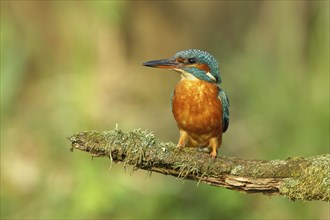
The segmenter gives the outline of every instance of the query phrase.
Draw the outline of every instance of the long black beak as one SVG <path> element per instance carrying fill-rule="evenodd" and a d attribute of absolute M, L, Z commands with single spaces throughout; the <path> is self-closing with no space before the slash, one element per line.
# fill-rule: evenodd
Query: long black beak
<path fill-rule="evenodd" d="M 159 59 L 161 60 L 156 60 L 148 61 L 143 63 L 143 66 L 145 66 L 157 68 L 172 69 L 179 68 L 180 63 L 178 62 L 172 61 L 169 59 Z"/>

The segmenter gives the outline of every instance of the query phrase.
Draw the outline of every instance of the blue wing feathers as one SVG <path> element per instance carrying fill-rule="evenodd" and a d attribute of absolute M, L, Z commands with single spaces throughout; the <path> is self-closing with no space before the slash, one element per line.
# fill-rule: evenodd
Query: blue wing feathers
<path fill-rule="evenodd" d="M 225 92 L 220 88 L 218 96 L 221 101 L 223 110 L 223 134 L 228 129 L 229 123 L 229 100 Z"/>

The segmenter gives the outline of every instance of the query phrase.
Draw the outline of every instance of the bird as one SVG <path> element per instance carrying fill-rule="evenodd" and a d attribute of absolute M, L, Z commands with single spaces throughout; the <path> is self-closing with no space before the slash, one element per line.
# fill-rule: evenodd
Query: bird
<path fill-rule="evenodd" d="M 172 111 L 179 130 L 179 138 L 177 147 L 181 148 L 186 147 L 194 147 L 207 149 L 212 158 L 217 158 L 218 150 L 222 144 L 222 134 L 227 131 L 229 124 L 229 100 L 225 92 L 220 86 L 222 80 L 219 69 L 219 65 L 216 59 L 209 53 L 205 51 L 197 49 L 189 49 L 177 52 L 174 56 L 167 59 L 161 59 L 144 62 L 142 66 L 173 70 L 177 72 L 181 77 L 175 88 L 171 98 Z"/>

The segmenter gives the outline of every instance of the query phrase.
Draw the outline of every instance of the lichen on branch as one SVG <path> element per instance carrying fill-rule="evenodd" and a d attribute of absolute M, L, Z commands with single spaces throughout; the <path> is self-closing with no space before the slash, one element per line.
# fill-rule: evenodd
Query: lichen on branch
<path fill-rule="evenodd" d="M 330 201 L 330 154 L 320 155 L 308 158 L 298 157 L 291 157 L 281 160 L 246 160 L 233 157 L 219 156 L 215 159 L 211 158 L 210 155 L 193 148 L 187 148 L 179 149 L 172 143 L 165 143 L 160 141 L 151 133 L 138 129 L 126 132 L 117 128 L 112 130 L 103 132 L 93 131 L 82 132 L 75 134 L 68 138 L 71 143 L 71 150 L 76 149 L 87 152 L 93 156 L 98 157 L 102 156 L 108 157 L 115 162 L 122 162 L 124 166 L 131 165 L 134 169 L 143 169 L 152 172 L 156 172 L 181 178 L 193 180 L 211 185 L 248 193 L 261 193 L 271 195 L 281 195 L 293 200 L 317 200 Z"/>

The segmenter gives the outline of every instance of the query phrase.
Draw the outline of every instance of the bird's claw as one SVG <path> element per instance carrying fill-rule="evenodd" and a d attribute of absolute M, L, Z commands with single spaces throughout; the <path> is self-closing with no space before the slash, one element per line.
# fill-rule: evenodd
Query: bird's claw
<path fill-rule="evenodd" d="M 217 152 L 213 150 L 210 154 L 213 159 L 215 159 L 217 156 Z"/>

